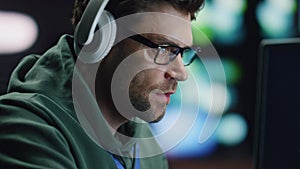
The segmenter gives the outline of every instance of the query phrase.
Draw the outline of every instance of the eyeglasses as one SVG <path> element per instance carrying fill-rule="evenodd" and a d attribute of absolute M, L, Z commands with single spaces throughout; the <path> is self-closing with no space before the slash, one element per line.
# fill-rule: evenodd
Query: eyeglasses
<path fill-rule="evenodd" d="M 190 47 L 186 47 L 182 48 L 178 46 L 174 45 L 159 45 L 140 35 L 136 34 L 135 35 L 128 37 L 151 48 L 156 50 L 152 50 L 148 51 L 149 56 L 153 55 L 154 57 L 154 62 L 157 64 L 162 65 L 166 65 L 172 62 L 179 55 L 177 54 L 181 54 L 184 66 L 188 66 L 189 65 L 194 61 L 197 56 L 197 53 L 201 52 L 201 48 L 196 46 L 194 50 Z"/>

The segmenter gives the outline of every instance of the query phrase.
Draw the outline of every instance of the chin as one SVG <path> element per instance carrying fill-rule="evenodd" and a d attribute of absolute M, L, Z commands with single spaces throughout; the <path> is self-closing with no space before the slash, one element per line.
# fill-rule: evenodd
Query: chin
<path fill-rule="evenodd" d="M 159 103 L 154 101 L 151 105 L 150 102 L 144 101 L 146 102 L 141 102 L 140 100 L 136 102 L 132 102 L 133 107 L 137 110 L 139 111 L 139 113 L 134 115 L 141 119 L 145 121 L 145 122 L 154 123 L 159 122 L 164 116 L 166 112 L 166 104 Z"/>
<path fill-rule="evenodd" d="M 165 107 L 163 111 L 156 110 L 153 114 L 152 118 L 150 120 L 149 118 L 147 122 L 152 123 L 156 123 L 162 120 L 165 114 L 166 110 Z"/>
<path fill-rule="evenodd" d="M 165 114 L 166 110 L 164 108 L 163 112 L 162 110 L 153 109 L 152 112 L 147 111 L 141 112 L 140 113 L 142 114 L 135 115 L 146 122 L 151 123 L 156 123 L 160 121 L 161 121 Z"/>
<path fill-rule="evenodd" d="M 149 122 L 152 123 L 156 123 L 162 120 L 165 114 L 165 110 L 159 117 Z"/>

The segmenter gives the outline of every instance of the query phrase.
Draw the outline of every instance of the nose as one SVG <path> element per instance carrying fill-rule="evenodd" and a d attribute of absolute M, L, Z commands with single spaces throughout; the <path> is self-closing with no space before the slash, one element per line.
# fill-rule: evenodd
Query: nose
<path fill-rule="evenodd" d="M 188 73 L 182 61 L 182 58 L 180 53 L 172 62 L 167 65 L 167 69 L 165 73 L 165 78 L 172 78 L 178 81 L 183 81 L 187 80 L 188 76 Z"/>

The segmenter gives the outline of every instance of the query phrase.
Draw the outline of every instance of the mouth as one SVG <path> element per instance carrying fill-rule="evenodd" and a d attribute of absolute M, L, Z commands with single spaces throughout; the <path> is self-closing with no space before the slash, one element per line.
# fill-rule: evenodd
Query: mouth
<path fill-rule="evenodd" d="M 175 93 L 175 91 L 170 91 L 170 92 L 156 93 L 157 96 L 165 102 L 167 103 L 165 104 L 169 104 L 171 99 L 171 97 L 170 99 L 171 95 Z"/>

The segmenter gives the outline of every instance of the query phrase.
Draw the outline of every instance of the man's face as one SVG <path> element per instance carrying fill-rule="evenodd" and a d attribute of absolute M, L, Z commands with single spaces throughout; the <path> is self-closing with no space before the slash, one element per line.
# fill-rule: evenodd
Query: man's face
<path fill-rule="evenodd" d="M 145 66 L 147 69 L 140 70 L 132 79 L 129 86 L 129 96 L 132 106 L 138 111 L 133 114 L 127 115 L 121 114 L 127 118 L 130 118 L 136 116 L 148 122 L 155 122 L 160 120 L 165 115 L 166 107 L 170 102 L 170 96 L 176 92 L 177 82 L 186 80 L 188 76 L 187 72 L 183 64 L 180 53 L 171 63 L 164 65 L 159 65 L 154 62 L 155 53 L 159 49 L 151 48 L 134 40 L 127 37 L 117 48 L 113 48 L 111 57 L 106 58 L 103 65 L 104 75 L 111 76 L 121 62 L 131 57 L 134 57 L 139 66 Z M 190 24 L 178 24 L 179 22 L 174 21 L 170 22 L 169 20 L 158 15 L 155 17 L 151 16 L 142 18 L 137 24 L 133 25 L 131 29 L 135 32 L 143 32 L 148 31 L 153 33 L 139 34 L 142 36 L 159 45 L 175 45 L 181 47 L 192 46 L 192 37 Z M 176 10 L 171 6 L 166 4 L 154 6 L 154 8 L 149 12 L 157 12 L 170 14 L 178 17 L 188 23 L 190 22 L 190 15 L 181 12 Z M 124 71 L 130 72 L 135 65 L 130 65 Z M 120 81 L 118 81 L 121 87 L 127 86 Z M 106 68 L 109 73 L 106 73 Z"/>
<path fill-rule="evenodd" d="M 176 92 L 177 82 L 180 81 L 186 80 L 188 75 L 184 66 L 181 60 L 181 55 L 179 54 L 174 61 L 166 65 L 157 65 L 154 61 L 155 54 L 157 49 L 153 49 L 132 40 L 138 50 L 144 50 L 144 52 L 137 52 L 144 55 L 139 57 L 143 59 L 140 64 L 154 64 L 155 68 L 143 70 L 136 75 L 130 83 L 129 92 L 129 96 L 132 104 L 137 110 L 142 112 L 135 115 L 148 122 L 157 122 L 165 115 L 166 107 L 170 102 L 170 96 Z M 158 17 L 154 19 L 152 18 L 153 23 L 146 17 L 143 22 L 139 23 L 135 28 L 135 30 L 140 30 L 145 29 L 160 33 L 161 34 L 141 34 L 146 38 L 159 45 L 176 45 L 182 47 L 192 44 L 192 38 L 190 24 L 178 25 L 176 23 L 172 23 L 173 25 L 166 26 L 165 21 Z M 169 6 L 161 6 L 159 12 L 163 12 L 178 16 L 190 22 L 190 16 L 182 14 L 182 13 Z M 176 37 L 176 41 L 174 37 Z M 151 109 L 151 111 L 147 111 Z"/>

